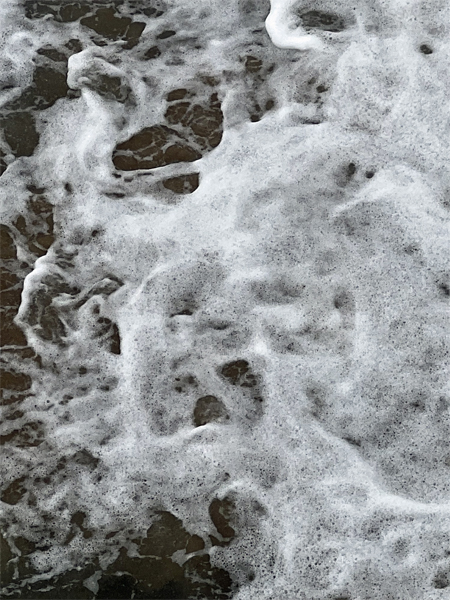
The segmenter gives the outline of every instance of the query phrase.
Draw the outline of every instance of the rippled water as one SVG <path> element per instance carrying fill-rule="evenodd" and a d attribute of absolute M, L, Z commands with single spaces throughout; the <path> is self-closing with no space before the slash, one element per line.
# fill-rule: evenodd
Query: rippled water
<path fill-rule="evenodd" d="M 247 0 L 0 0 L 0 139 L 2 356 L 1 569 L 4 599 L 88 599 L 445 600 L 450 590 L 449 250 L 450 6 L 446 0 L 419 1 Z"/>

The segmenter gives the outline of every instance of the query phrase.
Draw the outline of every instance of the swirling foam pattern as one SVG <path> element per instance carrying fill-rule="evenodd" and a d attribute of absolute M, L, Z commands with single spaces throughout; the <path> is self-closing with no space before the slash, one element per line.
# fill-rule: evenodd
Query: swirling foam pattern
<path fill-rule="evenodd" d="M 202 598 L 248 600 L 445 600 L 450 592 L 450 505 L 449 274 L 450 4 L 445 0 L 230 0 L 3 0 L 0 7 L 0 159 L 2 210 L 2 446 L 1 477 L 3 598 L 37 599 Z"/>

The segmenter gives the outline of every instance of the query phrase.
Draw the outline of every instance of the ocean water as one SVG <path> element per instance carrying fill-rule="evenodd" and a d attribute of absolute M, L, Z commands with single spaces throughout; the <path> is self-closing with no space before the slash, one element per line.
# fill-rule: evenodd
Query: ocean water
<path fill-rule="evenodd" d="M 446 0 L 80 0 L 0 0 L 0 191 L 2 202 L 2 421 L 1 426 L 2 598 L 36 599 L 445 600 L 450 595 L 449 234 L 450 196 L 450 3 Z"/>

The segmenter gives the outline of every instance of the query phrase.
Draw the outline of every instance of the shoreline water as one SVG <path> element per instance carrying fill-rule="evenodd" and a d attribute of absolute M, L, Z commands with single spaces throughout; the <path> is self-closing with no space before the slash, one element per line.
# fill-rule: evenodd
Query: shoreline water
<path fill-rule="evenodd" d="M 2 284 L 1 567 L 3 598 L 37 599 L 202 598 L 329 600 L 442 600 L 450 589 L 449 416 L 449 238 L 450 174 L 448 165 L 450 22 L 449 2 L 337 2 L 158 0 L 4 0 L 0 6 L 0 168 Z"/>

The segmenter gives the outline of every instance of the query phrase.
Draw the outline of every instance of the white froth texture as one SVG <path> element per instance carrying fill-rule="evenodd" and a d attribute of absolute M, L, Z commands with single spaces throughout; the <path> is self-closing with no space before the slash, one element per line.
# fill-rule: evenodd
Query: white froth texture
<path fill-rule="evenodd" d="M 103 1 L 9 0 L 0 9 L 0 176 L 2 204 L 2 343 L 4 351 L 1 492 L 4 526 L 1 564 L 5 598 L 234 598 L 238 600 L 445 600 L 450 592 L 450 501 L 449 276 L 450 5 L 448 1 L 220 0 L 107 0 Z"/>
<path fill-rule="evenodd" d="M 297 24 L 292 13 L 293 7 L 298 3 L 294 0 L 287 1 L 283 0 L 272 0 L 270 12 L 265 22 L 266 29 L 273 43 L 278 47 L 282 49 L 289 49 L 305 51 L 308 50 L 320 50 L 324 47 L 321 41 L 316 35 L 308 35 L 305 29 Z"/>

